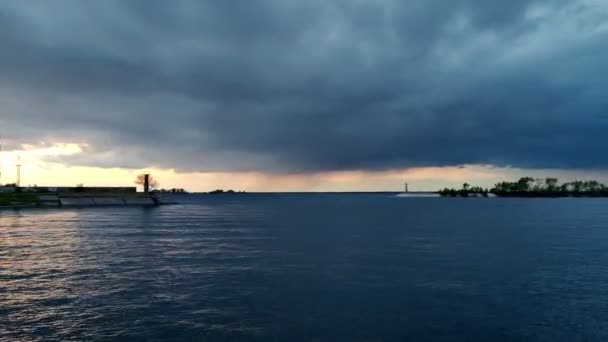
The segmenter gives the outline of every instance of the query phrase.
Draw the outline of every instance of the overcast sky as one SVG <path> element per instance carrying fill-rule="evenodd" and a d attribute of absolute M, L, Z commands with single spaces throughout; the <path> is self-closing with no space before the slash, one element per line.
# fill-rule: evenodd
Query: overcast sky
<path fill-rule="evenodd" d="M 18 1 L 0 0 L 0 132 L 7 150 L 40 147 L 61 143 L 78 144 L 83 153 L 40 155 L 40 160 L 67 166 L 134 169 L 151 168 L 188 173 L 206 172 L 299 175 L 339 172 L 373 172 L 468 165 L 488 165 L 501 168 L 599 171 L 608 167 L 608 1 L 604 0 L 279 0 L 215 1 L 191 0 Z"/>

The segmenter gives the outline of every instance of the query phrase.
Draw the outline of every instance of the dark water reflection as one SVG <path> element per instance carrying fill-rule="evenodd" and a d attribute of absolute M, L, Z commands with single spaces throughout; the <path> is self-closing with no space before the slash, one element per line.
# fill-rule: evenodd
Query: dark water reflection
<path fill-rule="evenodd" d="M 173 340 L 342 341 L 608 341 L 608 201 L 595 199 L 527 200 L 492 200 L 397 199 L 381 195 L 254 195 L 242 197 L 185 197 L 182 205 L 148 209 L 118 208 L 76 210 L 0 212 L 0 341 L 96 340 L 155 341 Z"/>

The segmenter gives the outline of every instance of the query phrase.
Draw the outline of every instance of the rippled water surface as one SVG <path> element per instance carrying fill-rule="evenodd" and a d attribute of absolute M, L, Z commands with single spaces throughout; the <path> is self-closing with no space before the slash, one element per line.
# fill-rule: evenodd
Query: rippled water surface
<path fill-rule="evenodd" d="M 608 341 L 608 201 L 600 199 L 559 199 L 555 200 L 394 198 L 386 195 L 229 195 L 179 197 L 183 204 L 156 208 L 109 208 L 15 211 L 0 211 L 0 341 L 362 341 Z"/>

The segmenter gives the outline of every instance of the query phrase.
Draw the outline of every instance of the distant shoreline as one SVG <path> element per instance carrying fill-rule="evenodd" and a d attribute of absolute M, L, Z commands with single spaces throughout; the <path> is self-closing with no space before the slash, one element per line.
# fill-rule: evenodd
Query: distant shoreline
<path fill-rule="evenodd" d="M 506 193 L 502 194 L 498 193 L 488 193 L 486 196 L 485 194 L 473 193 L 465 195 L 459 194 L 453 195 L 442 195 L 438 192 L 437 195 L 443 198 L 512 198 L 608 198 L 608 193 L 577 193 L 573 192 L 565 193 L 535 193 L 526 192 L 522 193 Z"/>
<path fill-rule="evenodd" d="M 484 188 L 477 186 L 472 186 L 465 182 L 461 189 L 450 189 L 446 188 L 437 192 L 443 197 L 497 197 L 520 198 L 608 198 L 608 186 L 594 180 L 582 181 L 579 180 L 567 183 L 559 184 L 557 178 L 540 178 L 522 177 L 516 182 L 502 182 L 498 183 L 491 189 Z"/>

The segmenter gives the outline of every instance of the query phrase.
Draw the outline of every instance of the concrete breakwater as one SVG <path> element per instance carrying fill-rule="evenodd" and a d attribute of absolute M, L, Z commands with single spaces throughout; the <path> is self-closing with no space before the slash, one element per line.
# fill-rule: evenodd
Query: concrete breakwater
<path fill-rule="evenodd" d="M 156 206 L 161 204 L 160 198 L 156 195 L 143 193 L 72 193 L 56 193 L 52 194 L 37 194 L 28 196 L 26 201 L 22 201 L 18 200 L 9 204 L 0 206 L 0 209 L 39 208 L 81 207 L 119 206 Z"/>

